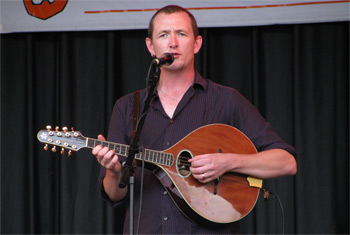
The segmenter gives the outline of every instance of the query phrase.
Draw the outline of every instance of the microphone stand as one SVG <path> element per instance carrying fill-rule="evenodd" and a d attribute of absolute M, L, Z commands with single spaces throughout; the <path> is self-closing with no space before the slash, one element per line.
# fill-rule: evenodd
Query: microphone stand
<path fill-rule="evenodd" d="M 139 153 L 139 148 L 138 143 L 139 139 L 146 115 L 149 109 L 149 107 L 154 91 L 159 80 L 160 72 L 160 65 L 153 60 L 150 66 L 146 81 L 147 81 L 147 96 L 145 102 L 144 108 L 141 116 L 136 127 L 136 132 L 131 145 L 130 146 L 128 155 L 127 160 L 123 168 L 122 172 L 122 176 L 119 185 L 120 188 L 125 188 L 127 179 L 129 179 L 130 201 L 130 234 L 133 234 L 133 213 L 134 183 L 134 172 L 135 174 L 134 168 L 132 164 L 134 160 L 136 154 Z M 151 77 L 151 71 L 153 72 Z"/>

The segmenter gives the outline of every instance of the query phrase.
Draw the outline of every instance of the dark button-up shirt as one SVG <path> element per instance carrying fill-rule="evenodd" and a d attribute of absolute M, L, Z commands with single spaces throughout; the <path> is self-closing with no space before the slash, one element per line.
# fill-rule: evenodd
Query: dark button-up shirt
<path fill-rule="evenodd" d="M 147 114 L 142 132 L 140 136 L 140 144 L 147 149 L 160 150 L 168 149 L 194 130 L 206 124 L 218 123 L 227 124 L 235 127 L 247 135 L 253 143 L 258 151 L 276 148 L 284 149 L 295 155 L 295 150 L 281 139 L 259 113 L 257 109 L 250 103 L 235 89 L 223 86 L 203 78 L 196 72 L 194 83 L 187 91 L 178 105 L 172 118 L 165 113 L 156 91 L 151 102 L 150 109 Z M 233 223 L 220 228 L 210 229 L 197 224 L 186 218 L 173 202 L 159 181 L 150 170 L 145 169 L 141 220 L 140 225 L 140 233 L 186 234 L 191 233 L 239 233 L 239 223 Z M 133 132 L 133 116 L 134 94 L 129 94 L 117 100 L 114 107 L 109 128 L 108 140 L 123 144 L 131 144 Z M 135 172 L 134 226 L 136 231 L 137 221 L 140 202 L 140 191 L 141 171 L 139 166 Z M 123 202 L 114 203 L 109 200 L 103 189 L 102 181 L 105 175 L 105 170 L 102 166 L 100 177 L 102 196 L 113 206 L 118 206 L 129 201 L 127 197 Z M 129 234 L 129 211 L 127 211 L 124 227 L 124 232 Z M 140 101 L 145 100 L 146 90 L 141 90 L 140 95 Z M 141 101 L 139 110 L 143 111 L 143 102 Z"/>

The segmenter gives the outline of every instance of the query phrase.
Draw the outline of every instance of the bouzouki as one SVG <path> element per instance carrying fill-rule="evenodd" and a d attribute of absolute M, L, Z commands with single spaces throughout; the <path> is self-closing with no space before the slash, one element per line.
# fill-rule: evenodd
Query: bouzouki
<path fill-rule="evenodd" d="M 192 176 L 189 168 L 190 164 L 187 160 L 197 155 L 209 153 L 227 153 L 250 154 L 257 152 L 254 146 L 247 136 L 237 129 L 231 126 L 223 124 L 211 124 L 199 128 L 190 133 L 169 149 L 162 151 L 157 151 L 148 149 L 144 149 L 135 156 L 135 159 L 142 160 L 155 166 L 154 173 L 168 192 L 174 202 L 181 211 L 188 217 L 198 223 L 213 226 L 235 222 L 246 216 L 254 207 L 258 198 L 259 192 L 262 185 L 262 180 L 245 175 L 234 173 L 226 173 L 217 179 L 208 183 L 202 184 Z M 54 145 L 53 151 L 56 151 L 56 146 L 61 147 L 63 153 L 64 149 L 69 149 L 69 155 L 71 151 L 77 151 L 83 148 L 93 148 L 98 145 L 102 145 L 114 151 L 118 155 L 128 157 L 129 145 L 121 144 L 85 137 L 79 132 L 73 130 L 69 132 L 67 127 L 62 130 L 47 128 L 49 129 L 39 131 L 37 135 L 38 140 L 43 143 Z M 48 145 L 45 145 L 45 149 L 48 150 Z"/>

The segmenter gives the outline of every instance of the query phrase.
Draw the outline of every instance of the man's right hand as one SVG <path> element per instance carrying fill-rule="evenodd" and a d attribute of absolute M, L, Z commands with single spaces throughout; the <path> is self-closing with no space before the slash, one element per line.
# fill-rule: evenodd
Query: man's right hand
<path fill-rule="evenodd" d="M 92 151 L 92 153 L 96 158 L 99 163 L 113 174 L 117 175 L 121 173 L 121 164 L 119 160 L 118 155 L 115 154 L 114 150 L 109 150 L 109 148 L 108 147 L 104 147 L 101 145 L 97 145 L 99 146 L 94 147 Z M 101 140 L 106 141 L 106 140 L 103 135 L 98 135 L 98 139 Z"/>
<path fill-rule="evenodd" d="M 101 144 L 92 149 L 92 154 L 96 157 L 97 161 L 104 167 L 106 168 L 106 174 L 103 180 L 103 186 L 106 193 L 112 201 L 116 202 L 122 200 L 127 194 L 127 187 L 121 189 L 119 186 L 120 179 L 122 174 L 122 167 L 118 157 L 113 150 L 111 150 L 107 147 L 103 147 Z M 106 140 L 102 135 L 98 135 L 98 139 L 104 141 Z"/>

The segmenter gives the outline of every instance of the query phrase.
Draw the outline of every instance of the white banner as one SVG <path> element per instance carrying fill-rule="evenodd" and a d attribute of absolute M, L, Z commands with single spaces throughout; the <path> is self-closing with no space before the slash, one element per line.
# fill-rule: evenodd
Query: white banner
<path fill-rule="evenodd" d="M 344 21 L 349 21 L 350 0 L 245 0 L 210 0 L 179 0 L 175 1 L 163 0 L 91 0 L 0 0 L 1 16 L 0 33 L 27 32 L 50 31 L 73 31 L 108 30 L 144 29 L 148 27 L 149 20 L 156 10 L 166 5 L 173 4 L 179 5 L 190 10 L 197 19 L 199 27 L 224 27 L 281 24 L 310 23 Z"/>

